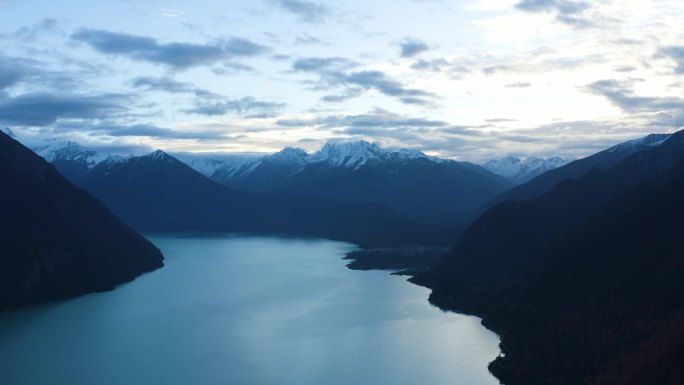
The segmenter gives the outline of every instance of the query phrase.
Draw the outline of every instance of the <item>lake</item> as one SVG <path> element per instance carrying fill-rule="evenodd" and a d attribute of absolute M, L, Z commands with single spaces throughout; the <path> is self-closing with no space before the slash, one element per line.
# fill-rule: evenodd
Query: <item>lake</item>
<path fill-rule="evenodd" d="M 353 245 L 325 240 L 234 236 L 157 236 L 149 238 L 164 252 L 166 266 L 109 292 L 92 294 L 63 302 L 47 304 L 0 314 L 0 384 L 7 385 L 107 385 L 322 384 L 493 385 L 499 382 L 487 371 L 487 364 L 499 354 L 499 337 L 482 326 L 478 318 L 441 311 L 427 303 L 429 291 L 383 271 L 352 271 L 345 267 L 344 253 L 354 249 Z"/>

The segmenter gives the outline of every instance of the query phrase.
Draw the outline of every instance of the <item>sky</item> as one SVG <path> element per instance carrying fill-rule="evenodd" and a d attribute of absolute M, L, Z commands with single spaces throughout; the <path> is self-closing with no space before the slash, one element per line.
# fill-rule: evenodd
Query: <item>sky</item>
<path fill-rule="evenodd" d="M 9 127 L 22 142 L 32 146 L 55 140 L 72 140 L 93 148 L 125 152 L 145 152 L 156 148 L 178 152 L 275 152 L 288 145 L 314 151 L 330 140 L 366 140 L 386 147 L 415 149 L 440 157 L 479 162 L 510 155 L 583 157 L 622 141 L 652 133 L 671 132 L 684 127 L 684 2 L 680 0 L 386 0 L 363 1 L 283 0 L 222 1 L 90 0 L 0 0 L 0 126 Z"/>

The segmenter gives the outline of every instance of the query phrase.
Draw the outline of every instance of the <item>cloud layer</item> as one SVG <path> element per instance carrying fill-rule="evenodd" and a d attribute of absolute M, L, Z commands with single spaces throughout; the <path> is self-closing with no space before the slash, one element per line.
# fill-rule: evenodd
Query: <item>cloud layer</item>
<path fill-rule="evenodd" d="M 154 38 L 94 29 L 80 29 L 71 36 L 73 40 L 84 43 L 101 53 L 110 55 L 127 57 L 131 59 L 165 65 L 175 69 L 186 69 L 191 67 L 211 64 L 236 57 L 245 56 L 255 56 L 266 52 L 267 48 L 246 39 L 233 37 L 211 43 L 203 44 L 173 42 L 169 43 L 161 43 Z"/>

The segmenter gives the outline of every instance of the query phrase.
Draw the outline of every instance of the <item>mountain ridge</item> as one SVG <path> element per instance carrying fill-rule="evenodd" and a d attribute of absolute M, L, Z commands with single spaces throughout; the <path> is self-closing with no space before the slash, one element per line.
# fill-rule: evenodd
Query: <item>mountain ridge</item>
<path fill-rule="evenodd" d="M 452 224 L 436 225 L 423 225 L 397 216 L 384 205 L 371 203 L 357 204 L 346 204 L 334 203 L 319 198 L 281 193 L 254 193 L 235 190 L 211 180 L 174 157 L 162 151 L 108 165 L 100 164 L 79 180 L 78 184 L 98 197 L 131 226 L 139 230 L 157 232 L 184 231 L 278 233 L 311 236 L 317 236 L 353 242 L 363 246 L 386 246 L 405 243 L 426 244 L 450 242 L 456 227 Z"/>
<path fill-rule="evenodd" d="M 662 325 L 671 323 L 684 306 L 679 294 L 684 290 L 680 277 L 684 272 L 684 243 L 680 235 L 684 210 L 681 197 L 684 192 L 684 130 L 672 135 L 660 145 L 644 147 L 605 169 L 594 167 L 576 179 L 566 178 L 537 198 L 500 203 L 485 213 L 468 228 L 447 257 L 425 277 L 417 278 L 433 288 L 430 300 L 439 306 L 480 315 L 485 324 L 502 336 L 502 354 L 489 368 L 503 384 L 647 383 L 647 373 L 653 373 L 654 362 L 641 363 L 642 372 L 626 375 L 619 370 L 622 356 L 644 356 L 639 347 L 658 348 L 648 344 L 649 339 L 659 335 Z M 663 383 L 678 384 L 684 377 L 684 373 L 675 374 Z M 605 382 L 607 378 L 621 378 L 620 382 Z M 665 335 L 682 334 L 680 328 Z M 676 365 L 672 357 L 664 367 Z"/>
<path fill-rule="evenodd" d="M 141 274 L 163 266 L 163 257 L 157 248 L 118 219 L 101 203 L 90 194 L 75 186 L 57 171 L 55 167 L 4 133 L 0 131 L 0 210 L 3 214 L 0 218 L 0 241 L 3 246 L 0 255 L 0 310 L 51 300 L 68 298 L 90 292 L 110 290 L 118 284 L 132 280 Z"/>

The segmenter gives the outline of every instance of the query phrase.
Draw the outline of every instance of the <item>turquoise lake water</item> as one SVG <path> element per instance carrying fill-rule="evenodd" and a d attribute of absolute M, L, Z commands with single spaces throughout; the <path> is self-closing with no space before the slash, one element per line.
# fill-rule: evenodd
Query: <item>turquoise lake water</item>
<path fill-rule="evenodd" d="M 106 293 L 92 294 L 64 302 L 41 305 L 0 314 L 0 385 L 175 385 L 253 384 L 380 385 L 439 385 L 443 384 L 492 385 L 499 383 L 487 370 L 487 364 L 499 354 L 498 337 L 480 325 L 479 318 L 444 312 L 428 304 L 429 291 L 383 271 L 351 271 L 341 258 L 355 246 L 326 240 L 235 236 L 149 237 L 164 252 L 166 266 Z"/>

